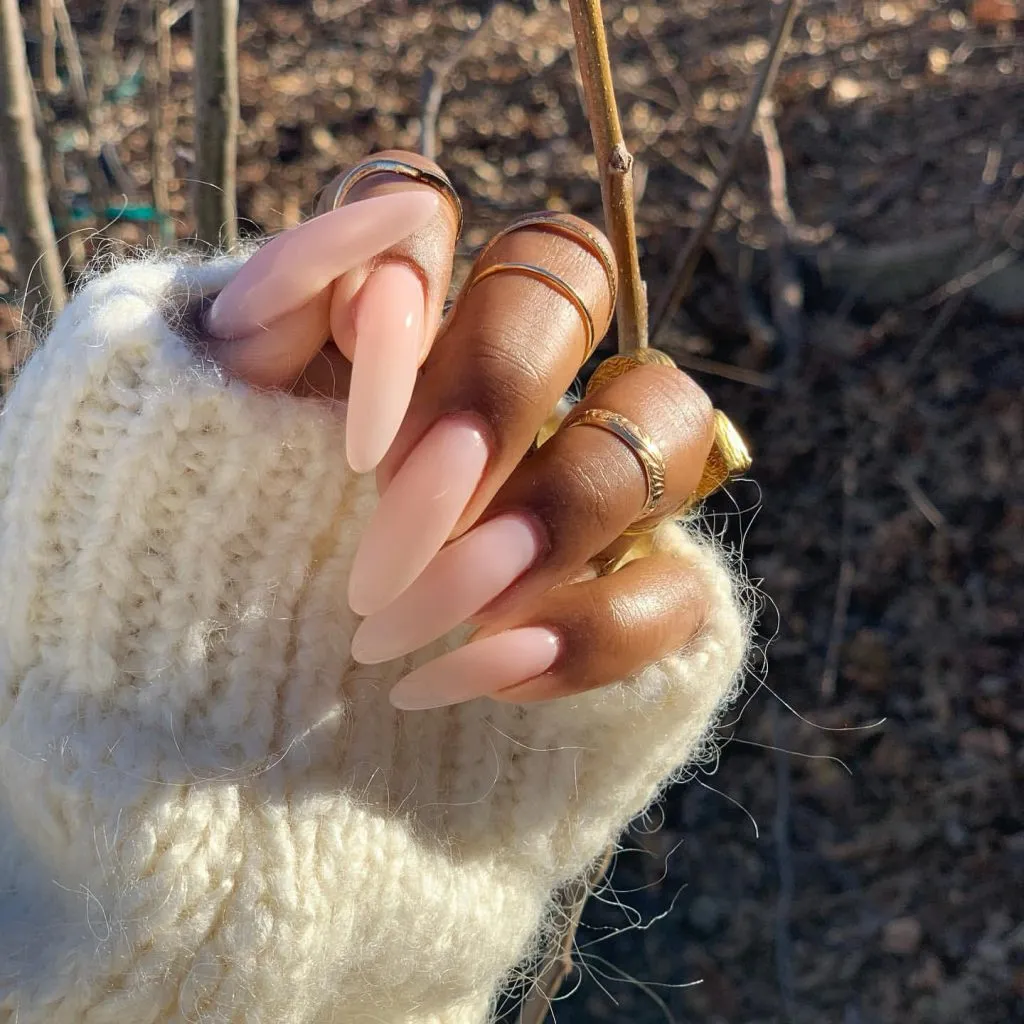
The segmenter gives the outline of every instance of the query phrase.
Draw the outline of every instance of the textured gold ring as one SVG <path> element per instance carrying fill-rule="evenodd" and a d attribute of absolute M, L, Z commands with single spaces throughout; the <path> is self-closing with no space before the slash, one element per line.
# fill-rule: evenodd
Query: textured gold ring
<path fill-rule="evenodd" d="M 502 273 L 512 273 L 524 275 L 546 284 L 571 303 L 579 313 L 585 330 L 586 361 L 596 345 L 596 333 L 592 317 L 584 300 L 570 284 L 558 275 L 542 267 L 532 264 L 513 262 L 501 262 L 492 264 L 473 276 L 464 294 L 467 294 L 482 281 L 492 276 Z"/>
<path fill-rule="evenodd" d="M 610 295 L 610 306 L 614 310 L 617 299 L 617 276 L 614 259 L 595 233 L 588 230 L 575 222 L 566 221 L 560 214 L 548 211 L 529 214 L 516 220 L 491 240 L 482 252 L 481 257 L 501 239 L 514 232 L 529 228 L 538 228 L 545 229 L 577 242 L 583 249 L 591 254 L 601 265 L 605 273 Z"/>
<path fill-rule="evenodd" d="M 665 493 L 666 462 L 656 442 L 639 426 L 624 416 L 607 409 L 593 407 L 569 415 L 562 428 L 587 425 L 608 431 L 625 443 L 640 464 L 647 486 L 647 498 L 637 520 L 642 520 L 653 514 Z"/>
<path fill-rule="evenodd" d="M 457 212 L 457 235 L 461 234 L 463 223 L 463 210 L 461 201 L 450 179 L 442 173 L 423 169 L 402 161 L 388 158 L 377 158 L 357 165 L 342 178 L 335 191 L 331 205 L 332 211 L 341 206 L 349 192 L 359 183 L 369 177 L 379 174 L 393 174 L 405 177 L 431 188 L 443 195 Z"/>
<path fill-rule="evenodd" d="M 745 442 L 735 426 L 723 411 L 715 409 L 714 414 L 714 440 L 697 487 L 684 507 L 689 507 L 714 493 L 730 479 L 749 470 L 752 464 L 752 458 Z"/>
<path fill-rule="evenodd" d="M 640 365 L 663 365 L 675 369 L 675 361 L 668 355 L 660 350 L 648 346 L 609 357 L 601 362 L 588 380 L 585 392 L 588 396 L 601 387 L 613 380 L 630 372 Z"/>

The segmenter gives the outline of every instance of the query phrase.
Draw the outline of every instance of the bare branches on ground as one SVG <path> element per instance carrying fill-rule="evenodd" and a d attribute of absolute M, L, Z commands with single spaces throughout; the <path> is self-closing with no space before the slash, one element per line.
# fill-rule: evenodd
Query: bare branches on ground
<path fill-rule="evenodd" d="M 672 268 L 666 289 L 654 310 L 652 336 L 655 342 L 678 310 L 689 291 L 693 276 L 728 187 L 736 172 L 742 152 L 763 99 L 770 94 L 803 0 L 786 0 L 786 4 L 769 46 L 768 52 L 737 126 L 726 162 L 719 173 L 714 191 L 710 197 L 701 222 L 691 235 Z"/>
<path fill-rule="evenodd" d="M 436 162 L 439 158 L 438 122 L 445 91 L 449 77 L 467 53 L 470 47 L 490 23 L 496 5 L 493 1 L 482 16 L 476 27 L 465 34 L 456 50 L 444 60 L 429 63 L 424 73 L 422 92 L 423 97 L 421 122 L 420 151 L 423 156 Z"/>

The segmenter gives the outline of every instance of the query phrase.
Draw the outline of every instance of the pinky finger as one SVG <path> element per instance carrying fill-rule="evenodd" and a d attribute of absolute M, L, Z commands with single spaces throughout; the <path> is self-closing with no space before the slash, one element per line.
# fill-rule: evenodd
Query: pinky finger
<path fill-rule="evenodd" d="M 417 710 L 458 703 L 485 695 L 497 700 L 522 703 L 567 696 L 622 680 L 684 646 L 701 628 L 708 606 L 701 579 L 682 561 L 663 553 L 631 561 L 617 572 L 552 589 L 531 606 L 528 613 L 487 625 L 472 642 L 419 668 L 401 680 L 391 692 L 391 703 L 402 709 Z"/>

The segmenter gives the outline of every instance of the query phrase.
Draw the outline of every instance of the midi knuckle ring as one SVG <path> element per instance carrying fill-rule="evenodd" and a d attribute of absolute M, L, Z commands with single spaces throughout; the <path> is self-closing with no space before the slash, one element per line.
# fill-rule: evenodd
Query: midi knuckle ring
<path fill-rule="evenodd" d="M 461 201 L 450 179 L 442 172 L 424 169 L 400 160 L 382 157 L 365 161 L 351 169 L 339 182 L 332 198 L 330 209 L 336 209 L 343 204 L 348 193 L 358 184 L 367 178 L 380 174 L 392 174 L 402 176 L 431 188 L 440 193 L 450 204 L 457 214 L 457 236 L 462 233 L 464 214 Z"/>
<path fill-rule="evenodd" d="M 586 303 L 576 290 L 562 277 L 539 265 L 521 262 L 498 262 L 489 265 L 474 275 L 466 289 L 466 294 L 489 277 L 504 273 L 512 273 L 526 276 L 545 284 L 571 303 L 579 314 L 584 327 L 586 356 L 584 363 L 596 346 L 596 332 L 592 316 Z"/>
<path fill-rule="evenodd" d="M 605 274 L 610 297 L 610 308 L 614 308 L 617 294 L 617 277 L 613 258 L 596 234 L 574 221 L 568 221 L 556 213 L 540 212 L 522 216 L 493 237 L 480 253 L 476 262 L 478 267 L 499 242 L 515 232 L 531 228 L 549 231 L 576 242 L 600 264 Z M 578 313 L 583 324 L 585 335 L 584 355 L 580 365 L 587 362 L 597 346 L 599 339 L 591 310 L 577 289 L 560 275 L 536 264 L 519 261 L 494 262 L 472 275 L 466 289 L 466 294 L 487 278 L 502 273 L 522 274 L 545 284 L 571 303 Z"/>

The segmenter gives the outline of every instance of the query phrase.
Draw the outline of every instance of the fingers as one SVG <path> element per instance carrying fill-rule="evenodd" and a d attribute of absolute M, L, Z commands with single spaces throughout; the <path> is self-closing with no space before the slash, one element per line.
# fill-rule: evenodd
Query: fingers
<path fill-rule="evenodd" d="M 487 695 L 502 701 L 527 702 L 561 697 L 620 681 L 685 645 L 699 630 L 708 609 L 702 586 L 686 565 L 662 553 L 634 561 L 613 574 L 554 589 L 530 606 L 529 615 L 507 617 L 482 630 L 470 644 L 424 665 L 400 681 L 390 693 L 391 703 L 400 708 L 414 710 L 443 706 Z"/>
<path fill-rule="evenodd" d="M 335 279 L 368 260 L 435 216 L 439 201 L 437 196 L 416 192 L 403 195 L 382 197 L 319 217 L 271 239 L 241 269 L 216 298 L 207 316 L 207 327 L 213 339 L 213 354 L 229 371 L 258 386 L 289 387 L 327 338 L 332 283 Z"/>
<path fill-rule="evenodd" d="M 377 474 L 382 500 L 363 537 L 350 577 L 349 600 L 354 610 L 367 616 L 387 606 L 415 580 L 449 537 L 471 526 L 518 464 L 594 345 L 607 328 L 612 309 L 614 276 L 604 240 L 587 224 L 568 217 L 552 222 L 515 225 L 497 238 L 478 260 L 421 373 L 406 419 Z"/>
<path fill-rule="evenodd" d="M 330 380 L 352 387 L 328 397 L 348 398 L 346 443 L 349 462 L 357 472 L 373 470 L 393 440 L 407 408 L 419 367 L 438 328 L 451 277 L 454 248 L 461 222 L 461 206 L 447 179 L 436 165 L 416 155 L 397 151 L 378 154 L 335 179 L 321 197 L 318 217 L 269 241 L 245 266 L 214 302 L 207 319 L 215 355 L 229 371 L 257 386 L 287 388 L 303 393 L 318 393 L 325 369 L 332 369 Z M 334 373 L 335 361 L 317 356 L 328 339 L 353 363 L 351 375 Z"/>
<path fill-rule="evenodd" d="M 330 313 L 331 333 L 337 347 L 353 361 L 352 380 L 347 418 L 346 448 L 349 464 L 358 472 L 368 472 L 376 467 L 394 440 L 408 407 L 420 365 L 427 354 L 440 322 L 451 279 L 454 251 L 461 225 L 461 205 L 439 166 L 417 154 L 386 150 L 333 181 L 320 198 L 321 210 L 374 197 L 414 194 L 442 196 L 434 216 L 395 245 L 368 262 L 350 271 L 336 284 Z"/>
<path fill-rule="evenodd" d="M 367 663 L 390 660 L 422 646 L 468 619 L 490 623 L 579 573 L 590 559 L 609 548 L 644 512 L 650 495 L 647 470 L 634 448 L 615 433 L 593 426 L 570 424 L 588 409 L 615 413 L 647 435 L 664 467 L 664 490 L 652 515 L 665 515 L 685 502 L 697 486 L 713 439 L 713 414 L 708 398 L 691 379 L 671 366 L 642 366 L 607 383 L 574 409 L 564 426 L 513 473 L 484 512 L 480 523 L 438 553 L 413 583 L 390 604 L 365 619 L 353 639 L 353 657 Z"/>

